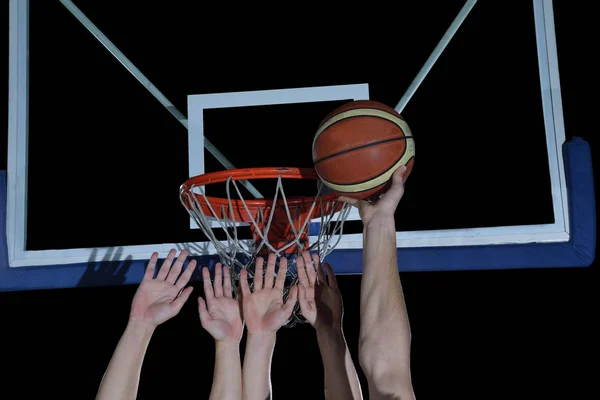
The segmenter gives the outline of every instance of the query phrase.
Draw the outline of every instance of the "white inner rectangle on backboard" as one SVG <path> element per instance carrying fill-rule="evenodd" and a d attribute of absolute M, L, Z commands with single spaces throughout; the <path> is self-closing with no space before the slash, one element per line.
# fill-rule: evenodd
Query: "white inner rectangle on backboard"
<path fill-rule="evenodd" d="M 369 84 L 351 84 L 343 85 L 283 89 L 192 95 L 188 95 L 188 133 L 189 177 L 205 174 L 204 149 L 205 141 L 204 110 L 209 109 L 228 108 L 254 106 L 262 106 L 316 102 L 348 100 L 369 100 Z M 350 220 L 359 220 L 358 211 L 354 208 L 348 218 Z M 190 229 L 200 229 L 195 221 L 190 217 Z M 213 227 L 219 227 L 218 222 L 213 222 Z M 317 132 L 307 132 L 306 135 L 313 135 Z M 226 157 L 226 151 L 222 150 Z"/>

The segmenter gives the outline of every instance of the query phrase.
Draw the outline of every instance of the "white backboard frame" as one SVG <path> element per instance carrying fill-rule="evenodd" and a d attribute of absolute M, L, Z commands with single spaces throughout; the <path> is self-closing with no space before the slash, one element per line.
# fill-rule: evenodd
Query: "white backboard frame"
<path fill-rule="evenodd" d="M 565 242 L 569 240 L 569 215 L 562 148 L 565 138 L 552 0 L 533 0 L 534 15 L 541 86 L 541 94 L 546 132 L 555 223 L 551 224 L 469 229 L 455 229 L 439 231 L 399 232 L 397 238 L 397 247 L 427 247 L 546 242 Z M 7 194 L 7 243 L 10 267 L 37 266 L 88 262 L 95 248 L 30 251 L 26 250 L 27 191 L 28 101 L 28 47 L 29 0 L 10 0 L 9 9 L 9 104 Z M 153 251 L 158 251 L 161 257 L 166 256 L 170 248 L 188 245 L 167 243 L 136 246 L 122 246 L 121 258 L 147 259 Z M 353 249 L 362 248 L 362 234 L 350 234 L 344 236 L 337 249 Z M 262 96 L 256 92 L 237 93 L 238 98 L 256 103 L 258 98 L 263 97 L 263 104 L 282 104 L 271 99 L 266 102 L 264 90 Z M 225 99 L 224 93 L 204 96 L 205 108 L 224 107 L 223 103 L 218 103 L 218 98 Z M 190 174 L 203 171 L 203 166 L 190 164 Z M 293 88 L 297 96 L 301 93 L 307 95 L 314 88 L 305 88 L 302 93 Z M 190 134 L 190 144 L 197 146 L 198 138 Z M 190 133 L 199 128 L 190 126 Z M 206 250 L 215 252 L 210 244 Z M 239 100 L 238 106 L 248 105 Z M 356 219 L 356 213 L 351 218 Z"/>

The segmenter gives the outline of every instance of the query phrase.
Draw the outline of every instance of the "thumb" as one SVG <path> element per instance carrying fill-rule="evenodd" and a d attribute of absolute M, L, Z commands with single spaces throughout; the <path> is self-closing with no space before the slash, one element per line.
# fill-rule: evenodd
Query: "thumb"
<path fill-rule="evenodd" d="M 360 200 L 358 199 L 348 197 L 344 196 L 341 196 L 337 199 L 340 201 L 348 204 L 354 206 L 358 207 Z"/>
<path fill-rule="evenodd" d="M 189 286 L 184 290 L 181 293 L 171 304 L 172 308 L 178 313 L 188 299 L 193 290 L 193 286 Z"/>
<path fill-rule="evenodd" d="M 208 312 L 206 303 L 202 297 L 198 297 L 198 307 L 201 324 L 204 326 L 205 324 L 208 320 Z"/>
<path fill-rule="evenodd" d="M 297 285 L 298 291 L 298 299 L 300 306 L 300 308 L 303 313 L 307 313 L 311 310 L 308 309 L 310 308 L 306 295 L 306 289 L 301 285 Z"/>
<path fill-rule="evenodd" d="M 395 209 L 397 205 L 402 197 L 404 193 L 404 184 L 403 175 L 406 170 L 406 166 L 401 166 L 393 173 L 392 178 L 392 184 L 390 188 L 382 197 L 379 203 L 384 203 L 386 208 L 392 207 Z"/>
<path fill-rule="evenodd" d="M 364 200 L 343 196 L 339 196 L 338 200 L 347 204 L 355 207 L 361 210 L 365 205 L 369 205 L 369 203 Z"/>
<path fill-rule="evenodd" d="M 286 316 L 290 316 L 297 302 L 298 298 L 298 285 L 295 285 L 290 288 L 288 298 L 284 306 L 284 309 Z"/>
<path fill-rule="evenodd" d="M 403 165 L 396 169 L 392 176 L 392 188 L 397 187 L 404 187 L 404 176 L 403 176 L 407 169 L 408 168 L 404 165 Z"/>

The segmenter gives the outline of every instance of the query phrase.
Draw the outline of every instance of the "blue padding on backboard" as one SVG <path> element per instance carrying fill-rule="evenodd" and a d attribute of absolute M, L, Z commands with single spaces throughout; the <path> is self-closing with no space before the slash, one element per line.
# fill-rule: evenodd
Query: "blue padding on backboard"
<path fill-rule="evenodd" d="M 565 145 L 564 154 L 570 217 L 570 241 L 562 243 L 545 243 L 501 245 L 441 247 L 405 248 L 398 249 L 399 271 L 430 271 L 508 269 L 560 267 L 589 267 L 595 259 L 596 235 L 596 221 L 594 185 L 591 150 L 589 144 L 581 138 L 575 138 Z M 362 273 L 362 249 L 353 249 L 344 251 L 334 251 L 326 259 L 338 273 Z"/>
<path fill-rule="evenodd" d="M 596 233 L 596 223 L 594 189 L 591 150 L 587 142 L 579 138 L 575 138 L 565 145 L 565 161 L 571 229 L 571 240 L 565 243 L 539 243 L 535 244 L 413 248 L 398 249 L 399 271 L 425 271 L 532 268 L 541 267 L 588 267 L 595 259 Z M 9 268 L 6 239 L 6 171 L 0 171 L 0 291 L 119 285 L 140 283 L 146 263 L 145 259 L 114 263 L 100 261 L 87 263 L 51 266 Z M 338 274 L 356 274 L 362 272 L 362 250 L 335 250 L 326 258 Z M 201 265 L 211 265 L 215 262 L 214 258 L 197 259 Z"/>

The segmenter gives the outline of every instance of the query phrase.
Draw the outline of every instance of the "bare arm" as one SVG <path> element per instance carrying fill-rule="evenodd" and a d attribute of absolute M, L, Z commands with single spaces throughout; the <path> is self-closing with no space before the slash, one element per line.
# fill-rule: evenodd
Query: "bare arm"
<path fill-rule="evenodd" d="M 249 333 L 247 338 L 244 362 L 242 375 L 243 385 L 243 400 L 263 400 L 271 398 L 271 381 L 270 377 L 272 357 L 276 340 L 276 334 L 263 334 L 253 335 Z"/>
<path fill-rule="evenodd" d="M 199 297 L 198 304 L 200 320 L 203 327 L 215 340 L 216 349 L 213 382 L 209 400 L 242 400 L 242 377 L 239 345 L 243 331 L 243 321 L 240 308 L 240 300 L 233 297 L 230 268 L 218 262 L 215 267 L 215 276 L 212 286 L 208 267 L 202 269 L 205 298 Z"/>
<path fill-rule="evenodd" d="M 185 288 L 197 263 L 193 259 L 182 274 L 181 272 L 188 253 L 182 251 L 174 264 L 173 263 L 176 254 L 176 250 L 171 250 L 154 279 L 155 270 L 158 254 L 154 252 L 149 262 L 143 279 L 133 299 L 128 324 L 117 346 L 101 382 L 96 399 L 101 400 L 119 400 L 136 399 L 142 363 L 150 340 L 156 327 L 178 314 L 187 299 L 192 291 L 192 287 Z"/>
<path fill-rule="evenodd" d="M 364 268 L 361 286 L 360 313 L 361 329 L 360 327 L 359 355 L 363 369 L 368 380 L 372 399 L 385 398 L 385 395 L 394 394 L 399 395 L 398 399 L 414 399 L 410 374 L 410 328 L 398 271 L 395 240 L 396 232 L 393 218 L 372 219 L 364 230 Z"/>
<path fill-rule="evenodd" d="M 242 400 L 241 366 L 239 347 L 239 343 L 231 342 L 216 342 L 216 354 L 214 372 L 213 383 L 209 400 Z"/>
<path fill-rule="evenodd" d="M 317 333 L 317 340 L 321 354 L 324 368 L 325 396 L 326 400 L 333 400 L 337 399 L 344 400 L 357 400 L 362 399 L 361 387 L 355 367 L 344 337 L 341 330 L 337 332 L 323 333 Z"/>
<path fill-rule="evenodd" d="M 243 400 L 263 400 L 271 398 L 270 368 L 275 344 L 277 331 L 283 326 L 290 316 L 296 303 L 298 291 L 296 285 L 290 289 L 287 301 L 283 303 L 283 292 L 287 267 L 287 261 L 284 257 L 280 259 L 279 270 L 275 279 L 275 270 L 276 258 L 275 254 L 269 254 L 266 270 L 263 277 L 263 259 L 259 257 L 256 262 L 253 291 L 251 291 L 248 282 L 248 274 L 245 269 L 240 272 L 240 284 L 242 293 L 243 315 L 247 325 L 247 339 L 245 356 L 242 374 L 243 390 Z"/>
<path fill-rule="evenodd" d="M 350 199 L 343 199 L 359 208 L 364 227 L 363 273 L 361 286 L 360 313 L 361 326 L 360 330 L 359 351 L 360 362 L 369 384 L 370 399 L 414 399 L 410 373 L 410 348 L 411 336 L 408 318 L 398 270 L 394 213 L 404 191 L 402 175 L 406 169 L 402 166 L 394 173 L 392 186 L 376 204 Z"/>
<path fill-rule="evenodd" d="M 101 400 L 107 399 L 114 400 L 136 399 L 137 394 L 142 363 L 154 329 L 146 325 L 133 322 L 128 324 L 114 352 L 108 367 L 104 375 L 96 399 Z"/>
<path fill-rule="evenodd" d="M 302 314 L 315 329 L 324 367 L 325 395 L 328 400 L 336 400 L 362 399 L 361 387 L 354 364 L 345 340 L 342 329 L 343 313 L 343 305 L 342 298 L 333 269 L 328 263 L 323 264 L 327 272 L 326 276 L 318 255 L 305 252 L 296 261 L 298 272 L 299 300 Z"/>

